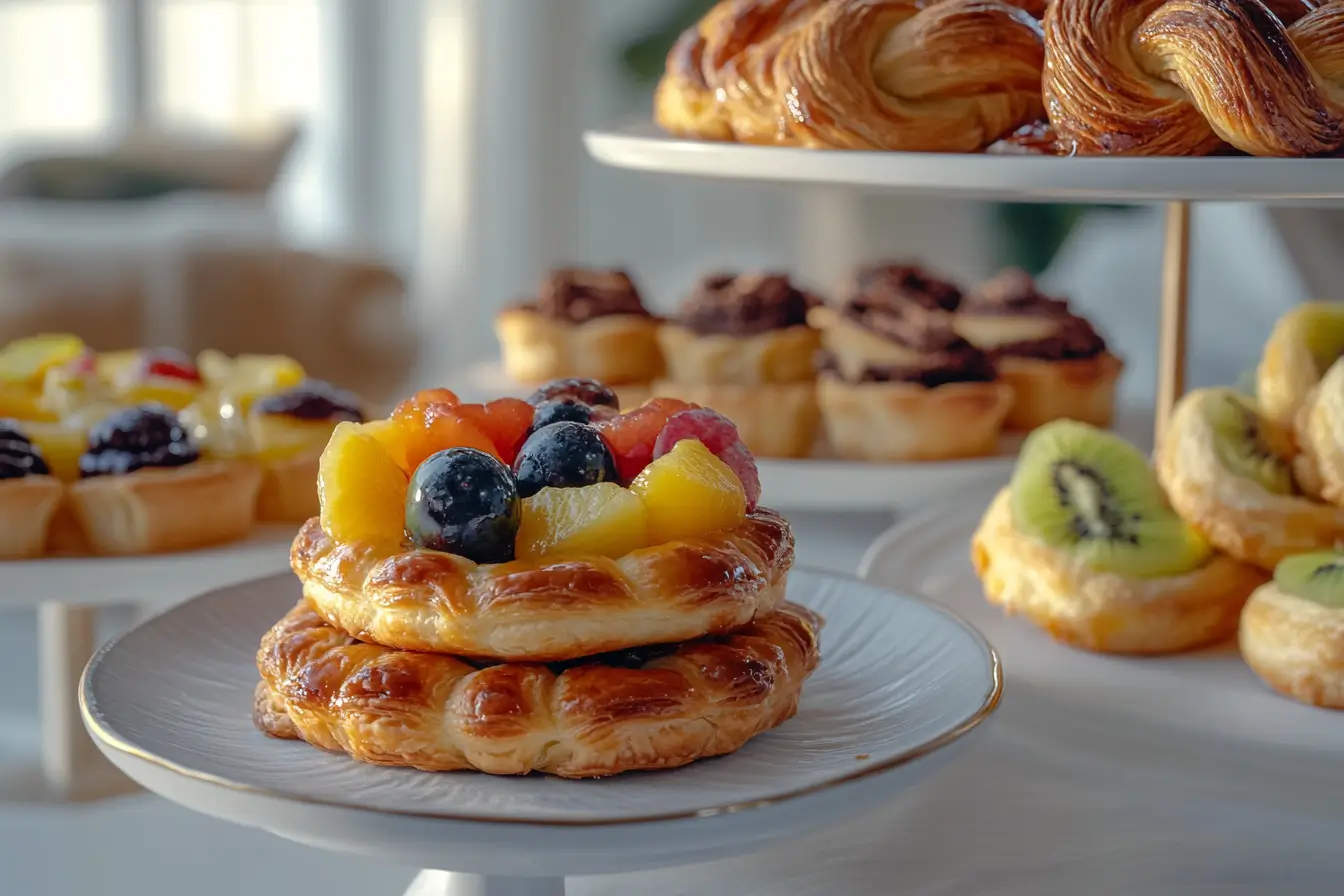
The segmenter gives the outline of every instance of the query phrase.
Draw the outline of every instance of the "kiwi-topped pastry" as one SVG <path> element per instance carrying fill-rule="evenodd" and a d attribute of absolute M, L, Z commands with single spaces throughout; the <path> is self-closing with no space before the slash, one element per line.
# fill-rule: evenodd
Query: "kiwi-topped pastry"
<path fill-rule="evenodd" d="M 13 419 L 0 419 L 0 560 L 20 559 L 41 555 L 46 544 L 51 521 L 60 503 L 63 490 L 62 483 L 52 475 L 40 448 L 27 436 L 25 424 Z"/>
<path fill-rule="evenodd" d="M 996 496 L 972 539 L 972 560 L 989 600 L 1011 613 L 1023 615 L 1062 642 L 1103 653 L 1158 654 L 1187 650 L 1231 636 L 1247 596 L 1267 579 L 1259 569 L 1215 552 L 1211 543 L 1174 511 L 1146 458 L 1137 449 L 1107 431 L 1076 421 L 1056 421 L 1036 430 L 1026 440 L 1010 485 Z"/>
<path fill-rule="evenodd" d="M 1344 710 L 1344 552 L 1334 551 L 1288 556 L 1276 566 L 1272 580 L 1254 592 L 1243 610 L 1239 632 L 1239 644 L 1245 662 L 1273 689 L 1302 703 Z"/>
<path fill-rule="evenodd" d="M 645 387 L 663 374 L 664 364 L 657 338 L 658 321 L 645 307 L 632 278 L 622 270 L 561 269 L 550 273 L 534 300 L 513 305 L 497 314 L 494 327 L 502 349 L 504 369 L 511 379 L 529 384 L 570 377 L 593 378 L 615 386 L 641 385 Z"/>
<path fill-rule="evenodd" d="M 927 460 L 990 455 L 997 451 L 1000 432 L 1013 399 L 1013 388 L 1000 379 L 990 357 L 954 332 L 952 311 L 961 300 L 956 287 L 914 267 L 889 265 L 861 270 L 840 308 L 820 307 L 809 312 L 809 321 L 820 330 L 824 350 L 818 384 L 818 399 L 828 439 L 840 457 L 876 461 Z"/>
<path fill-rule="evenodd" d="M 1041 294 L 1033 278 L 1021 269 L 1009 268 L 964 297 L 957 309 L 956 332 L 994 358 L 1000 376 L 1014 388 L 1014 400 L 1006 422 L 1007 429 L 1028 431 L 1055 419 L 1071 419 L 1103 427 L 1112 425 L 1116 384 L 1124 368 L 1123 362 L 1108 350 L 1106 342 L 1086 319 L 1072 313 L 1066 300 Z"/>
<path fill-rule="evenodd" d="M 657 334 L 667 365 L 667 377 L 654 384 L 654 394 L 716 408 L 735 422 L 744 442 L 755 455 L 769 457 L 805 457 L 813 452 L 820 417 L 816 402 L 814 358 L 821 345 L 818 332 L 807 323 L 807 313 L 821 302 L 782 274 L 753 272 L 741 274 L 715 274 L 703 278 L 684 302 L 677 319 L 663 323 Z"/>
<path fill-rule="evenodd" d="M 1319 301 L 1300 305 L 1286 314 L 1278 321 L 1266 343 L 1261 361 L 1257 370 L 1256 391 L 1262 414 L 1282 425 L 1292 425 L 1299 409 L 1325 373 L 1344 353 L 1344 303 Z"/>
<path fill-rule="evenodd" d="M 1301 453 L 1293 459 L 1294 478 L 1305 493 L 1337 506 L 1344 506 L 1344 364 L 1338 361 L 1331 365 L 1324 377 L 1309 393 L 1297 412 L 1294 428 L 1294 441 Z"/>
<path fill-rule="evenodd" d="M 1294 447 L 1290 431 L 1262 416 L 1248 398 L 1228 388 L 1194 390 L 1179 401 L 1156 453 L 1158 474 L 1176 510 L 1220 550 L 1270 572 L 1285 556 L 1333 547 L 1344 535 L 1344 510 L 1305 496 L 1294 477 L 1292 467 Z"/>

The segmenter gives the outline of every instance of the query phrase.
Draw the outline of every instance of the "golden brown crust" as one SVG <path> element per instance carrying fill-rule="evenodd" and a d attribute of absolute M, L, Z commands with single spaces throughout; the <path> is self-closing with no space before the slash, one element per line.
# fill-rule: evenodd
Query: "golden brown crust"
<path fill-rule="evenodd" d="M 585 377 L 599 380 L 610 385 L 647 384 L 662 375 L 665 366 L 657 340 L 658 321 L 654 318 L 634 315 L 613 315 L 596 318 L 579 324 L 546 316 L 526 308 L 512 308 L 497 314 L 495 324 L 507 376 L 520 383 L 535 384 L 558 378 Z"/>
<path fill-rule="evenodd" d="M 811 382 L 751 386 L 695 384 L 663 380 L 654 384 L 653 393 L 656 397 L 674 398 L 715 410 L 733 421 L 743 442 L 754 456 L 767 458 L 804 458 L 814 454 L 820 427 L 820 412 L 817 401 L 815 384 Z"/>
<path fill-rule="evenodd" d="M 1327 607 L 1290 594 L 1272 582 L 1258 589 L 1246 604 L 1240 620 L 1239 644 L 1243 657 L 1252 670 L 1273 689 L 1299 702 L 1317 706 L 1344 709 L 1344 608 Z"/>
<path fill-rule="evenodd" d="M 64 487 L 61 481 L 51 476 L 36 475 L 0 481 L 0 560 L 24 559 L 39 556 L 44 552 L 53 518 L 61 504 Z"/>
<path fill-rule="evenodd" d="M 571 778 L 598 777 L 636 770 L 664 769 L 735 751 L 755 735 L 781 724 L 795 713 L 803 682 L 819 663 L 819 616 L 792 604 L 730 635 L 679 644 L 668 654 L 629 667 L 594 658 L 560 669 L 537 664 L 510 663 L 478 668 L 452 657 L 392 650 L 359 642 L 324 624 L 319 616 L 301 603 L 264 637 L 257 658 L 261 675 L 253 715 L 261 730 L 276 737 L 299 737 L 320 748 L 344 752 L 364 762 L 439 771 L 475 769 L 498 775 L 543 772 Z"/>
<path fill-rule="evenodd" d="M 301 524 L 321 512 L 317 487 L 317 479 L 321 451 L 305 453 L 281 460 L 260 461 L 259 465 L 262 476 L 256 504 L 256 516 L 259 521 Z"/>
<path fill-rule="evenodd" d="M 1143 655 L 1181 652 L 1225 639 L 1236 631 L 1240 611 L 1249 594 L 1267 579 L 1259 569 L 1218 554 L 1200 568 L 1182 576 L 1143 580 L 1094 571 L 1075 559 L 1017 530 L 1013 523 L 1009 490 L 1005 487 L 993 501 L 971 541 L 972 561 L 989 600 L 1009 613 L 1025 617 L 1061 642 L 1096 652 Z"/>
<path fill-rule="evenodd" d="M 1221 551 L 1270 571 L 1288 555 L 1332 548 L 1344 535 L 1344 510 L 1295 494 L 1275 494 L 1255 480 L 1229 470 L 1222 461 L 1217 446 L 1220 437 L 1206 415 L 1207 404 L 1230 390 L 1206 389 L 1189 392 L 1177 406 L 1156 453 L 1156 470 L 1175 510 Z M 1272 442 L 1287 442 L 1287 437 L 1276 432 L 1271 421 L 1261 421 L 1261 437 Z"/>
<path fill-rule="evenodd" d="M 1013 401 L 1013 387 L 1001 382 L 952 383 L 931 388 L 909 383 L 849 383 L 833 373 L 823 373 L 818 381 L 818 400 L 828 441 L 841 458 L 866 461 L 938 460 L 996 455 L 1003 422 Z"/>
<path fill-rule="evenodd" d="M 1310 392 L 1298 412 L 1294 438 L 1302 453 L 1294 459 L 1294 473 L 1305 492 L 1337 506 L 1344 506 L 1344 363 L 1336 362 L 1317 386 Z"/>
<path fill-rule="evenodd" d="M 219 460 L 198 462 L 170 469 L 143 469 L 130 474 L 102 476 L 71 484 L 66 491 L 68 503 L 92 553 L 114 555 L 156 553 L 201 548 L 247 537 L 253 523 L 255 500 L 261 477 L 259 470 L 248 462 Z"/>
<path fill-rule="evenodd" d="M 665 72 L 656 89 L 653 103 L 655 122 L 665 130 L 677 136 L 717 141 L 731 141 L 732 135 L 724 109 L 718 102 L 713 89 L 706 80 L 703 68 L 705 40 L 701 24 L 697 24 L 682 34 L 669 53 Z"/>
<path fill-rule="evenodd" d="M 759 508 L 733 529 L 632 552 L 617 560 L 597 557 L 478 566 L 462 557 L 394 544 L 342 544 L 328 537 L 314 518 L 300 530 L 291 550 L 291 563 L 313 608 L 330 624 L 364 640 L 395 648 L 506 660 L 553 661 L 731 631 L 772 610 L 782 601 L 794 554 L 793 538 L 787 522 L 775 512 Z"/>
<path fill-rule="evenodd" d="M 1051 123 L 1066 152 L 1147 155 L 1206 155 L 1226 144 L 1258 156 L 1303 156 L 1335 152 L 1344 140 L 1344 107 L 1336 100 L 1344 69 L 1344 4 L 1308 1 L 1275 3 L 1273 12 L 1258 0 L 1232 3 L 1216 0 L 1075 0 L 1053 4 L 1045 17 L 1046 66 L 1043 90 Z"/>
<path fill-rule="evenodd" d="M 1317 301 L 1297 306 L 1277 321 L 1265 345 L 1261 361 L 1257 368 L 1256 399 L 1263 415 L 1280 425 L 1292 425 L 1301 406 L 1335 358 L 1344 353 L 1344 303 Z M 1322 364 L 1318 355 L 1330 359 Z"/>
<path fill-rule="evenodd" d="M 1007 357 L 1000 359 L 996 365 L 1000 378 L 1014 389 L 1014 398 L 1005 423 L 1007 430 L 1029 431 L 1057 419 L 1070 419 L 1108 429 L 1113 422 L 1116 384 L 1125 367 L 1123 361 L 1107 351 L 1092 358 L 1044 361 L 1029 358 Z"/>

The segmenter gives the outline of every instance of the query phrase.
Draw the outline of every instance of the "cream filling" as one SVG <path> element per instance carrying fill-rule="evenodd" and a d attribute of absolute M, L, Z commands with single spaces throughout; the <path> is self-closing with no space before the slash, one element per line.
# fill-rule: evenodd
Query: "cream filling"
<path fill-rule="evenodd" d="M 1015 315 L 979 315 L 957 314 L 954 318 L 954 329 L 957 334 L 981 350 L 990 351 L 1005 345 L 1023 342 L 1031 342 L 1051 338 L 1062 330 L 1063 324 L 1058 318 Z"/>

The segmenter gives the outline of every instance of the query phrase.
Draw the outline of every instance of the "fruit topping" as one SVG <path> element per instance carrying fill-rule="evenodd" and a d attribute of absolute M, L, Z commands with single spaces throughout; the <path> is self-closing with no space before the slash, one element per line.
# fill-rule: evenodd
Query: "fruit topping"
<path fill-rule="evenodd" d="M 75 336 L 67 334 L 43 334 L 12 341 L 0 349 L 0 381 L 39 386 L 48 368 L 66 363 L 84 352 L 85 346 L 82 340 Z"/>
<path fill-rule="evenodd" d="M 1344 553 L 1334 551 L 1298 555 L 1285 558 L 1275 567 L 1273 577 L 1275 583 L 1283 592 L 1332 608 L 1344 608 Z"/>
<path fill-rule="evenodd" d="M 88 442 L 87 429 L 67 422 L 33 422 L 24 424 L 29 437 L 49 466 L 51 474 L 64 481 L 73 481 L 80 478 L 79 459 L 86 449 Z"/>
<path fill-rule="evenodd" d="M 731 468 L 741 482 L 745 492 L 749 511 L 755 509 L 761 493 L 759 475 L 755 459 L 742 440 L 734 423 L 726 417 L 708 408 L 697 408 L 679 412 L 668 419 L 655 442 L 653 456 L 656 459 L 665 455 L 681 440 L 696 439 Z"/>
<path fill-rule="evenodd" d="M 403 537 L 407 486 L 407 476 L 379 440 L 363 425 L 351 422 L 340 422 L 334 429 L 319 462 L 318 487 L 321 505 L 320 519 L 323 530 L 334 539 L 345 541 L 376 541 L 399 540 Z"/>
<path fill-rule="evenodd" d="M 337 421 L 364 422 L 364 415 L 358 400 L 353 394 L 320 380 L 306 380 L 297 386 L 259 398 L 252 404 L 251 414 L 285 416 L 307 421 Z"/>
<path fill-rule="evenodd" d="M 523 444 L 513 465 L 520 495 L 527 499 L 546 487 L 564 488 L 588 486 L 601 482 L 617 482 L 618 476 L 611 450 L 597 429 L 590 425 L 572 422 L 559 422 L 535 431 Z"/>
<path fill-rule="evenodd" d="M 202 383 L 202 376 L 196 364 L 188 355 L 174 348 L 155 348 L 144 351 L 141 356 L 138 374 L 139 378 L 163 378 L 180 380 L 197 384 Z"/>
<path fill-rule="evenodd" d="M 218 385 L 228 384 L 242 390 L 265 392 L 287 388 L 298 384 L 307 377 L 302 366 L 295 359 L 282 355 L 239 355 L 232 358 L 221 352 L 212 349 L 201 352 L 196 364 L 205 381 Z"/>
<path fill-rule="evenodd" d="M 580 378 L 571 378 L 550 381 L 539 388 L 527 399 L 529 404 L 538 405 L 544 402 L 560 398 L 573 398 L 590 406 L 606 406 L 619 409 L 619 401 L 614 391 L 596 380 Z"/>
<path fill-rule="evenodd" d="M 1255 481 L 1268 491 L 1280 495 L 1292 495 L 1297 491 L 1289 459 L 1293 452 L 1292 438 L 1279 427 L 1260 416 L 1248 400 L 1230 390 L 1211 390 L 1202 396 L 1204 415 L 1216 438 L 1214 446 L 1220 462 L 1233 475 Z"/>
<path fill-rule="evenodd" d="M 622 482 L 629 483 L 652 461 L 655 443 L 665 424 L 672 415 L 697 406 L 679 400 L 667 398 L 655 398 L 638 408 L 597 424 L 600 431 L 612 450 Z"/>
<path fill-rule="evenodd" d="M 593 408 L 573 396 L 544 401 L 537 405 L 531 423 L 531 429 L 535 431 L 551 424 L 561 422 L 589 423 L 593 421 Z"/>
<path fill-rule="evenodd" d="M 501 398 L 485 404 L 460 404 L 453 410 L 452 415 L 470 423 L 489 438 L 495 449 L 494 453 L 506 464 L 511 464 L 531 430 L 534 409 L 527 402 L 513 398 Z"/>
<path fill-rule="evenodd" d="M 40 449 L 33 444 L 14 420 L 0 418 L 0 480 L 17 479 L 32 475 L 49 475 L 50 471 Z"/>
<path fill-rule="evenodd" d="M 1173 511 L 1146 456 L 1118 436 L 1083 423 L 1063 419 L 1035 430 L 1024 443 L 1010 487 L 1014 522 L 1023 531 L 1096 570 L 1138 578 L 1158 578 L 1187 574 L 1202 565 L 1212 552 L 1208 543 Z"/>
<path fill-rule="evenodd" d="M 144 468 L 165 468 L 186 465 L 199 459 L 199 451 L 172 410 L 161 406 L 147 405 L 118 411 L 95 424 L 89 432 L 87 449 L 79 460 L 80 473 L 85 477 L 126 474 Z"/>
<path fill-rule="evenodd" d="M 460 403 L 458 396 L 450 390 L 445 388 L 432 388 L 418 391 L 411 397 L 400 402 L 393 412 L 393 416 L 408 416 L 417 415 L 423 417 L 425 410 L 431 405 L 456 405 Z"/>
<path fill-rule="evenodd" d="M 651 544 L 690 538 L 739 525 L 745 517 L 747 501 L 743 487 L 733 470 L 698 440 L 684 439 L 676 443 L 668 453 L 649 464 L 630 485 L 630 490 L 643 500 L 647 513 Z"/>
<path fill-rule="evenodd" d="M 643 502 L 636 494 L 610 481 L 580 488 L 546 488 L 522 502 L 522 522 L 517 535 L 516 550 L 518 559 L 532 559 L 557 555 L 596 555 L 615 558 L 648 545 L 647 515 Z"/>
<path fill-rule="evenodd" d="M 500 563 L 512 560 L 522 513 L 518 492 L 509 469 L 492 455 L 473 449 L 457 447 L 438 452 L 425 460 L 415 471 L 405 498 L 404 521 L 405 531 L 412 541 L 421 547 L 459 555 L 478 563 Z"/>

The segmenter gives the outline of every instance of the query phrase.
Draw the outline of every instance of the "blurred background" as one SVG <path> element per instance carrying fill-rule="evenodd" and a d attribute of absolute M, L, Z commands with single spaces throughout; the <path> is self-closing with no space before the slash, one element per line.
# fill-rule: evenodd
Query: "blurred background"
<path fill-rule="evenodd" d="M 293 354 L 313 373 L 382 400 L 419 385 L 445 385 L 496 355 L 490 324 L 495 308 L 528 294 L 548 268 L 559 263 L 628 266 L 655 308 L 668 311 L 707 268 L 781 267 L 825 293 L 858 262 L 883 257 L 919 260 L 968 282 L 1012 262 L 1039 272 L 1097 319 L 1131 364 L 1125 391 L 1138 403 L 1150 395 L 1161 237 L 1158 211 L 891 200 L 836 191 L 692 181 L 601 168 L 586 157 L 580 138 L 585 127 L 648 119 L 649 96 L 671 39 L 704 10 L 705 0 L 0 0 L 0 342 L 39 331 L 73 331 L 101 350 L 145 344 Z M 411 872 L 304 849 L 138 796 L 91 806 L 0 805 L 0 894 L 255 894 L 397 892 Z M 1283 309 L 1337 280 L 1339 221 L 1329 213 L 1223 205 L 1198 213 L 1195 252 L 1195 383 L 1232 382 L 1253 361 L 1267 327 Z M 0 617 L 0 732 L 12 736 L 36 711 L 33 620 L 11 612 Z"/>

